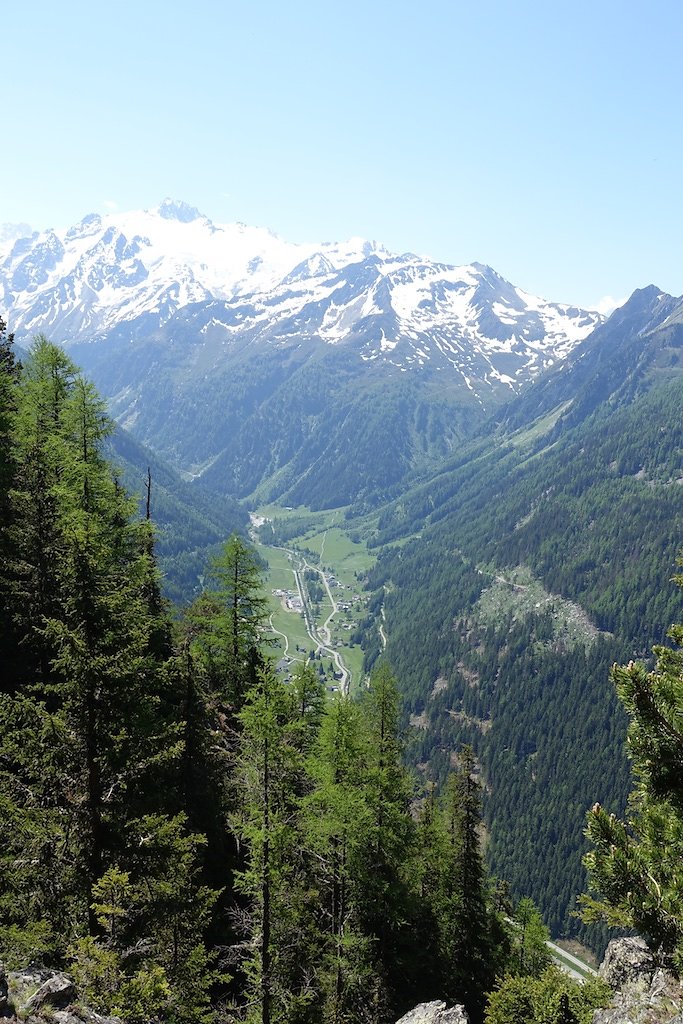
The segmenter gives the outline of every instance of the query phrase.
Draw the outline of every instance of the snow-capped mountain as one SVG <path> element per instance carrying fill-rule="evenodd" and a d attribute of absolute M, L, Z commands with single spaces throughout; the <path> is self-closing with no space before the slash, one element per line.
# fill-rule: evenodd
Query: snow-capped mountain
<path fill-rule="evenodd" d="M 311 336 L 328 343 L 352 345 L 364 362 L 380 360 L 403 370 L 426 366 L 459 374 L 470 389 L 482 394 L 502 384 L 513 388 L 537 375 L 540 370 L 567 356 L 601 321 L 599 314 L 543 301 L 511 285 L 489 267 L 478 264 L 458 268 L 434 263 L 410 254 L 398 256 L 376 251 L 356 262 L 335 269 L 321 252 L 301 263 L 274 288 L 223 305 L 222 312 L 200 328 L 200 334 L 221 327 L 227 338 L 285 344 Z"/>
<path fill-rule="evenodd" d="M 273 288 L 298 265 L 317 258 L 333 269 L 361 259 L 376 247 L 357 238 L 341 244 L 299 245 L 286 242 L 265 229 L 236 224 L 216 225 L 187 204 L 166 199 L 156 209 L 105 215 L 89 214 L 77 225 L 65 231 L 51 229 L 15 238 L 16 230 L 0 246 L 0 305 L 9 313 L 17 336 L 45 331 L 65 344 L 91 339 L 118 324 L 152 313 L 159 325 L 186 304 L 213 298 L 231 299 L 244 294 Z"/>
<path fill-rule="evenodd" d="M 75 359 L 94 380 L 119 422 L 187 475 L 199 476 L 221 493 L 243 497 L 257 493 L 317 506 L 379 501 L 398 490 L 413 471 L 433 465 L 473 434 L 499 405 L 546 368 L 563 361 L 601 322 L 600 314 L 546 301 L 520 290 L 484 264 L 453 267 L 410 254 L 395 255 L 373 242 L 291 244 L 263 229 L 238 224 L 216 225 L 187 204 L 166 200 L 153 211 L 88 216 L 70 230 L 32 233 L 19 224 L 0 243 L 0 311 L 21 344 L 40 331 L 73 350 Z"/>
<path fill-rule="evenodd" d="M 311 335 L 331 344 L 352 343 L 365 361 L 381 360 L 404 369 L 428 364 L 456 371 L 472 389 L 521 384 L 546 366 L 565 357 L 601 320 L 599 314 L 544 301 L 511 285 L 490 268 L 479 264 L 456 268 L 411 255 L 395 256 L 376 243 L 355 238 L 343 243 L 292 244 L 264 229 L 238 224 L 216 225 L 187 204 L 166 199 L 155 210 L 87 216 L 70 230 L 27 234 L 22 224 L 0 243 L 0 305 L 19 339 L 41 331 L 66 345 L 97 340 L 113 329 L 144 321 L 144 333 L 160 328 L 179 310 L 192 304 L 222 299 L 222 328 L 228 338 L 284 344 Z"/>

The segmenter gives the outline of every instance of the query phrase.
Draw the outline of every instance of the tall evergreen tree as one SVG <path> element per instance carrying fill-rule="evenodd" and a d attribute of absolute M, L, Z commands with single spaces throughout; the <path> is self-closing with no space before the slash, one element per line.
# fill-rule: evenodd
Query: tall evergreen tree
<path fill-rule="evenodd" d="M 247 1019 L 265 1024 L 297 1021 L 314 994 L 306 970 L 312 951 L 306 948 L 304 930 L 307 900 L 305 875 L 300 854 L 302 840 L 299 824 L 299 807 L 303 768 L 300 725 L 290 693 L 269 663 L 260 671 L 256 685 L 248 692 L 240 717 L 241 727 L 235 781 L 239 794 L 234 823 L 239 836 L 247 846 L 247 864 L 237 877 L 237 889 L 246 899 L 243 929 L 247 932 L 240 965 L 247 978 Z"/>
<path fill-rule="evenodd" d="M 678 647 L 655 646 L 656 666 L 650 671 L 640 662 L 613 667 L 612 676 L 617 692 L 631 719 L 627 736 L 635 783 L 627 818 L 623 821 L 596 804 L 588 816 L 587 833 L 593 848 L 585 858 L 592 895 L 583 897 L 585 919 L 603 919 L 613 926 L 634 928 L 648 936 L 655 946 L 674 959 L 679 971 L 683 969 L 683 781 L 683 625 L 674 625 L 668 634 Z"/>
<path fill-rule="evenodd" d="M 14 618 L 15 574 L 16 570 L 12 536 L 15 516 L 11 494 L 16 482 L 17 463 L 14 439 L 14 426 L 17 409 L 18 370 L 12 349 L 13 335 L 8 333 L 4 320 L 0 316 L 0 649 L 3 655 L 3 670 L 0 682 L 0 694 L 14 692 L 20 673 L 20 656 Z"/>
<path fill-rule="evenodd" d="M 309 762 L 314 788 L 305 803 L 306 819 L 306 841 L 315 863 L 315 881 L 319 894 L 319 986 L 321 992 L 323 1019 L 335 1023 L 370 1020 L 375 1016 L 373 1004 L 378 988 L 378 978 L 373 955 L 374 939 L 362 926 L 363 883 L 360 868 L 366 862 L 371 844 L 372 816 L 364 790 L 366 748 L 358 706 L 340 695 L 328 708 Z"/>
<path fill-rule="evenodd" d="M 495 977 L 496 968 L 491 911 L 488 899 L 488 883 L 481 846 L 481 806 L 480 787 L 476 777 L 476 763 L 471 748 L 465 747 L 460 751 L 458 767 L 449 777 L 444 796 L 444 807 L 447 844 L 442 883 L 440 912 L 443 948 L 447 961 L 446 991 L 451 997 L 463 1002 L 472 1016 L 479 1019 L 483 1010 L 484 993 L 490 988 Z"/>
<path fill-rule="evenodd" d="M 257 653 L 263 644 L 267 602 L 262 592 L 262 572 L 254 551 L 238 535 L 233 534 L 224 545 L 222 553 L 212 563 L 209 577 L 213 587 L 206 599 L 209 606 L 209 631 L 204 637 L 204 646 L 217 687 L 221 689 L 235 710 L 241 709 L 246 691 L 255 683 L 255 667 L 259 660 Z"/>
<path fill-rule="evenodd" d="M 406 990 L 415 980 L 413 968 L 415 951 L 410 936 L 413 910 L 407 868 L 412 858 L 415 829 L 410 813 L 411 784 L 402 761 L 403 746 L 399 735 L 400 699 L 396 680 L 386 662 L 380 661 L 371 674 L 369 691 L 362 707 L 364 713 L 367 749 L 365 757 L 364 787 L 369 816 L 367 843 L 362 849 L 366 860 L 358 865 L 363 889 L 361 915 L 364 930 L 372 937 L 379 987 L 375 995 L 375 1020 L 383 1019 L 400 1005 Z"/>
<path fill-rule="evenodd" d="M 148 525 L 134 522 L 131 505 L 102 455 L 103 442 L 112 428 L 99 399 L 65 354 L 39 338 L 17 384 L 17 409 L 12 426 L 16 463 L 15 485 L 10 491 L 12 541 L 16 552 L 15 616 L 24 662 L 14 695 L 0 706 L 0 804 L 13 827 L 0 856 L 1 949 L 63 956 L 69 943 L 80 966 L 86 958 L 91 980 L 116 951 L 113 923 L 103 925 L 102 895 L 113 887 L 134 894 L 120 913 L 128 922 L 117 931 L 148 951 L 120 964 L 127 985 L 136 966 L 158 972 L 159 991 L 210 976 L 201 935 L 213 897 L 195 880 L 201 839 L 191 834 L 177 811 L 177 767 L 182 747 L 182 727 L 165 662 L 169 627 L 158 599 L 158 582 Z M 197 909 L 181 924 L 181 909 L 194 899 Z M 200 992 L 192 1006 L 205 1004 L 207 991 Z"/>

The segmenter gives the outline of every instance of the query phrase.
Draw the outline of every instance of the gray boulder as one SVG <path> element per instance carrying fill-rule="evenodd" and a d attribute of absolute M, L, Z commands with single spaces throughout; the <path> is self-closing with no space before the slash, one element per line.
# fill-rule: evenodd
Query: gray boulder
<path fill-rule="evenodd" d="M 62 1009 L 70 1005 L 76 999 L 76 989 L 72 979 L 62 973 L 56 973 L 42 983 L 38 989 L 27 1001 L 24 1005 L 24 1009 L 30 1012 L 36 1011 L 48 1006 L 54 1009 Z"/>
<path fill-rule="evenodd" d="M 9 1015 L 8 985 L 8 978 L 3 964 L 0 962 L 0 1016 L 5 1016 Z"/>
<path fill-rule="evenodd" d="M 421 1003 L 402 1017 L 396 1024 L 469 1024 L 469 1018 L 463 1006 L 457 1005 L 447 1009 L 445 1001 L 436 1000 L 431 1002 Z"/>
<path fill-rule="evenodd" d="M 669 972 L 658 967 L 657 960 L 641 938 L 626 938 L 611 941 L 598 974 L 616 991 L 611 1006 L 593 1012 L 593 1024 L 683 1024 L 683 989 L 680 981 Z"/>
<path fill-rule="evenodd" d="M 608 945 L 603 962 L 600 967 L 599 974 L 612 988 L 619 989 L 628 984 L 639 983 L 650 984 L 657 968 L 655 958 L 643 939 L 636 937 L 629 937 L 612 940 Z"/>
<path fill-rule="evenodd" d="M 68 1009 L 55 1011 L 51 1016 L 51 1021 L 57 1024 L 121 1024 L 120 1018 L 108 1017 L 99 1014 L 87 1007 L 79 1007 L 77 1012 Z"/>

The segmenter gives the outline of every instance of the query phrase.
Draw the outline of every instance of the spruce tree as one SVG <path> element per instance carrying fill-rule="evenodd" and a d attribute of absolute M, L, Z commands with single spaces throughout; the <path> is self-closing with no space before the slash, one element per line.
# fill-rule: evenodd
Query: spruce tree
<path fill-rule="evenodd" d="M 483 1008 L 484 993 L 491 987 L 495 974 L 492 921 L 488 900 L 488 883 L 481 846 L 481 806 L 480 787 L 476 777 L 476 763 L 471 748 L 465 746 L 459 754 L 457 770 L 449 776 L 444 796 L 444 810 L 447 841 L 444 869 L 442 874 L 439 912 L 441 923 L 442 946 L 447 962 L 446 992 L 450 997 L 464 1002 L 472 1017 L 479 1019 Z"/>
<path fill-rule="evenodd" d="M 679 971 L 683 969 L 683 694 L 683 625 L 674 625 L 668 634 L 678 647 L 655 646 L 655 664 L 652 670 L 637 661 L 613 668 L 612 677 L 617 693 L 629 714 L 628 744 L 635 784 L 626 820 L 621 820 L 596 803 L 588 815 L 587 834 L 593 848 L 585 858 L 592 895 L 582 897 L 585 920 L 605 920 L 609 925 L 637 929 L 665 954 L 672 957 Z"/>

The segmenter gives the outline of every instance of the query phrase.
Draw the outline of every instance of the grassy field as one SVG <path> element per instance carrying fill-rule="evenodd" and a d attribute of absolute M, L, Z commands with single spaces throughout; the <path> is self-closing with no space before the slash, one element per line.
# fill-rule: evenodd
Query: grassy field
<path fill-rule="evenodd" d="M 275 505 L 260 506 L 255 515 L 271 522 L 279 535 L 283 533 L 282 546 L 274 546 L 257 540 L 257 549 L 268 565 L 266 583 L 272 614 L 272 623 L 275 630 L 286 635 L 289 643 L 288 655 L 298 660 L 315 645 L 307 633 L 303 615 L 283 609 L 281 600 L 271 593 L 277 589 L 297 592 L 293 568 L 299 566 L 303 585 L 303 562 L 322 569 L 328 579 L 335 602 L 348 606 L 339 610 L 330 623 L 330 643 L 340 654 L 352 677 L 351 686 L 352 691 L 363 685 L 363 651 L 358 645 L 350 646 L 350 638 L 358 622 L 366 613 L 366 602 L 362 580 L 375 561 L 357 527 L 349 531 L 344 528 L 343 510 L 312 512 L 305 508 L 288 509 Z M 333 609 L 325 588 L 323 597 L 317 606 L 315 619 L 318 630 L 324 625 Z M 316 663 L 322 663 L 328 685 L 333 683 L 329 656 L 323 653 Z M 284 640 L 279 636 L 279 647 L 284 650 Z"/>
<path fill-rule="evenodd" d="M 324 566 L 329 568 L 335 575 L 342 578 L 346 577 L 349 573 L 361 575 L 369 570 L 374 563 L 375 559 L 368 551 L 364 543 L 352 540 L 342 528 L 335 526 L 306 539 L 306 546 L 320 555 Z"/>

